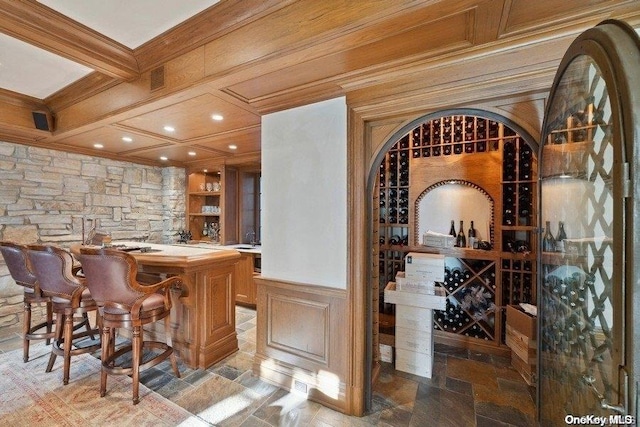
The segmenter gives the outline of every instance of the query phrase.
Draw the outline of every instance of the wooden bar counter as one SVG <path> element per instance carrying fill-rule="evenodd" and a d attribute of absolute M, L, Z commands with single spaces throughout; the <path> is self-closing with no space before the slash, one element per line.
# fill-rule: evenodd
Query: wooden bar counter
<path fill-rule="evenodd" d="M 126 241 L 113 242 L 116 250 L 122 246 L 137 259 L 139 272 L 157 275 L 178 276 L 182 277 L 182 287 L 173 291 L 173 304 L 171 316 L 171 333 L 174 349 L 185 364 L 194 369 L 200 368 L 205 369 L 238 350 L 238 344 L 235 325 L 235 264 L 240 260 L 240 253 L 235 250 L 212 249 L 186 245 L 165 245 Z M 71 248 L 72 252 L 79 253 L 80 244 Z M 145 333 L 155 334 L 164 331 L 149 330 L 145 329 Z M 127 250 L 133 247 L 141 247 L 143 250 Z M 163 336 L 158 334 L 157 339 L 162 340 Z M 161 325 L 154 327 L 161 329 Z"/>

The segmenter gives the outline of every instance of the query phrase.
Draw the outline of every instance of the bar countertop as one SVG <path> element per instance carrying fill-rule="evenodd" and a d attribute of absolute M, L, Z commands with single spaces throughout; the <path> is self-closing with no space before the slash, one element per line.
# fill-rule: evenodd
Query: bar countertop
<path fill-rule="evenodd" d="M 172 245 L 149 243 L 133 241 L 114 241 L 111 247 L 115 249 L 123 250 L 128 252 L 136 258 L 136 260 L 146 265 L 165 265 L 170 264 L 176 266 L 195 266 L 207 264 L 213 261 L 220 261 L 229 260 L 240 257 L 240 253 L 236 250 L 232 248 L 224 248 L 220 246 L 214 247 L 206 247 L 184 244 L 174 244 Z M 81 245 L 75 245 L 71 247 L 72 252 L 79 253 Z"/>

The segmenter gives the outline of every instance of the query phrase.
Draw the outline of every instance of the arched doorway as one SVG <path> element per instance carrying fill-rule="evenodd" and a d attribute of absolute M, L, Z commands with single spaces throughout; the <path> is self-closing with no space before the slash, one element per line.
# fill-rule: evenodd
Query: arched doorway
<path fill-rule="evenodd" d="M 440 338 L 447 337 L 452 344 L 475 345 L 504 351 L 504 319 L 502 308 L 506 303 L 535 302 L 536 166 L 537 143 L 521 126 L 505 117 L 486 111 L 474 109 L 441 110 L 412 121 L 393 134 L 377 153 L 367 180 L 370 250 L 368 282 L 367 358 L 368 387 L 365 401 L 370 404 L 373 384 L 380 364 L 379 344 L 388 344 L 392 337 L 394 308 L 384 302 L 384 288 L 403 267 L 405 255 L 412 251 L 422 251 L 421 230 L 417 223 L 418 199 L 422 200 L 426 189 L 451 181 L 465 182 L 477 187 L 497 200 L 495 216 L 490 222 L 475 223 L 481 241 L 489 246 L 490 260 L 477 260 L 483 256 L 477 249 L 440 249 L 436 251 L 461 262 L 449 262 L 446 266 L 449 275 L 468 274 L 467 281 L 462 286 L 445 284 L 448 300 L 463 303 L 472 291 L 487 295 L 488 302 L 463 308 L 447 303 L 447 310 L 434 314 L 434 326 Z M 467 226 L 473 218 L 460 211 L 440 220 L 447 224 L 446 229 L 433 230 L 447 235 L 449 221 L 455 219 L 458 230 L 461 217 Z M 477 286 L 487 280 L 489 285 Z"/>

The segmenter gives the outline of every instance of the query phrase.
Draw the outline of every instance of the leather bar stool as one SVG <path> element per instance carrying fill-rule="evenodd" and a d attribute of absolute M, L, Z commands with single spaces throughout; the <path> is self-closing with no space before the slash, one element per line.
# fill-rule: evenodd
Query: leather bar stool
<path fill-rule="evenodd" d="M 80 346 L 79 341 L 88 337 L 92 339 L 98 334 L 98 329 L 91 329 L 87 320 L 87 313 L 96 312 L 98 307 L 82 279 L 73 275 L 74 263 L 72 255 L 67 251 L 58 247 L 46 245 L 30 245 L 27 252 L 34 273 L 43 294 L 51 298 L 53 311 L 56 315 L 56 335 L 46 372 L 50 372 L 58 355 L 63 356 L 63 384 L 68 385 L 71 357 L 77 355 L 92 352 L 100 348 L 100 343 L 86 346 Z M 86 325 L 86 330 L 77 331 L 82 325 Z"/>
<path fill-rule="evenodd" d="M 29 353 L 30 341 L 45 339 L 48 346 L 51 340 L 55 337 L 55 331 L 53 331 L 53 315 L 51 299 L 47 296 L 43 296 L 34 274 L 31 269 L 28 258 L 26 246 L 7 241 L 0 241 L 0 250 L 10 273 L 14 281 L 19 285 L 23 287 L 23 323 L 22 327 L 23 345 L 23 361 L 27 362 L 29 358 Z M 45 304 L 46 308 L 46 320 L 36 325 L 31 326 L 32 318 L 32 304 Z"/>
<path fill-rule="evenodd" d="M 133 380 L 133 404 L 139 403 L 139 380 L 140 372 L 169 358 L 175 375 L 180 377 L 175 355 L 171 346 L 170 326 L 169 317 L 172 305 L 170 292 L 172 287 L 178 286 L 181 280 L 177 277 L 172 277 L 154 284 L 141 284 L 138 280 L 137 262 L 133 256 L 125 252 L 112 249 L 81 248 L 78 258 L 81 262 L 87 285 L 100 308 L 102 323 L 102 361 L 100 395 L 106 395 L 107 374 L 121 374 L 130 375 Z M 164 319 L 166 343 L 158 341 L 145 341 L 143 335 L 143 326 Z M 131 328 L 132 342 L 121 344 L 116 351 L 115 336 L 118 328 Z M 126 361 L 127 355 L 131 357 L 130 364 Z"/>

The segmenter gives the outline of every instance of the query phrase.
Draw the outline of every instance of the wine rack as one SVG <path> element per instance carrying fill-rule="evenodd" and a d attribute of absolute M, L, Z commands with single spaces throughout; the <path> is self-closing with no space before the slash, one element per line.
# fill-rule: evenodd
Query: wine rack
<path fill-rule="evenodd" d="M 532 260 L 522 259 L 501 259 L 502 285 L 502 298 L 510 304 L 529 303 L 535 300 L 534 289 L 535 291 L 534 274 L 535 262 Z"/>
<path fill-rule="evenodd" d="M 411 132 L 412 148 L 411 152 L 413 158 L 446 156 L 463 154 L 471 154 L 475 152 L 498 151 L 503 125 L 496 121 L 474 116 L 445 116 L 423 124 L 417 127 Z"/>
<path fill-rule="evenodd" d="M 442 285 L 446 291 L 447 299 L 446 311 L 434 311 L 434 327 L 439 330 L 485 340 L 494 340 L 495 335 L 496 297 L 496 262 L 491 260 L 452 258 L 445 258 L 445 279 Z"/>
<path fill-rule="evenodd" d="M 497 345 L 504 342 L 504 320 L 501 307 L 522 302 L 535 303 L 536 296 L 535 283 L 536 273 L 535 266 L 537 216 L 536 209 L 537 161 L 534 151 L 517 132 L 500 122 L 478 116 L 453 115 L 436 118 L 420 124 L 397 141 L 386 154 L 379 166 L 378 183 L 375 198 L 379 220 L 376 236 L 378 242 L 377 289 L 375 301 L 381 315 L 393 313 L 394 304 L 385 304 L 383 290 L 387 283 L 395 280 L 396 273 L 404 270 L 404 259 L 407 252 L 421 250 L 409 244 L 409 193 L 411 182 L 411 167 L 427 158 L 431 159 L 492 153 L 500 156 L 502 162 L 501 181 L 502 211 L 495 216 L 498 238 L 492 252 L 485 255 L 480 251 L 470 254 L 447 254 L 444 286 L 448 297 L 446 311 L 434 311 L 434 327 L 442 331 L 485 341 L 492 341 Z"/>
<path fill-rule="evenodd" d="M 380 225 L 378 234 L 379 244 L 379 280 L 381 296 L 380 300 L 383 304 L 383 290 L 387 282 L 394 280 L 397 272 L 404 270 L 404 261 L 405 249 L 408 244 L 409 226 L 409 134 L 400 139 L 389 151 L 380 165 L 379 176 L 379 191 L 378 198 Z"/>

